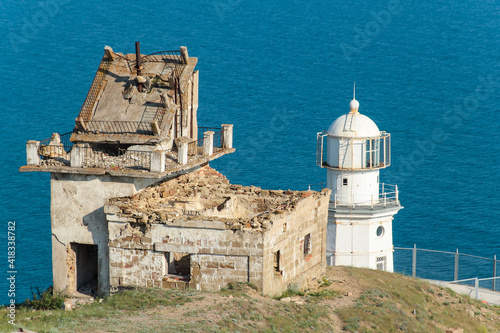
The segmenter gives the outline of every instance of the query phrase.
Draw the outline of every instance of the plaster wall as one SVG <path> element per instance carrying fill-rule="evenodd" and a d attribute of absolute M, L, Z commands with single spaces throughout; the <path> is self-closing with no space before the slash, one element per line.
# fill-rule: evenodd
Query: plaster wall
<path fill-rule="evenodd" d="M 76 256 L 70 245 L 72 243 L 98 245 L 98 288 L 100 292 L 106 292 L 109 288 L 108 230 L 103 207 L 108 198 L 119 196 L 131 195 L 158 180 L 151 179 L 71 174 L 51 173 L 51 213 L 53 280 L 55 290 L 73 293 L 76 289 Z"/>
<path fill-rule="evenodd" d="M 344 204 L 348 205 L 355 204 L 361 204 L 370 206 L 372 202 L 375 204 L 379 202 L 379 170 L 372 170 L 351 172 L 328 169 L 327 174 L 328 187 L 332 189 L 331 201 L 337 201 L 338 204 Z M 347 179 L 347 185 L 344 185 L 344 179 Z"/>
<path fill-rule="evenodd" d="M 393 216 L 401 207 L 394 209 L 386 209 L 383 213 L 349 214 L 330 211 L 329 216 L 327 242 L 327 261 L 329 265 L 341 265 L 378 269 L 377 264 L 380 264 L 380 258 L 385 257 L 384 266 L 387 271 L 393 272 L 393 245 L 392 224 Z"/>

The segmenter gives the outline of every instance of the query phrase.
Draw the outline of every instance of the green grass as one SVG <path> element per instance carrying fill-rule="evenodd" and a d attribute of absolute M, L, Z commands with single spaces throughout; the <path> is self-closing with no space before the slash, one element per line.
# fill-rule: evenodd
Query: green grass
<path fill-rule="evenodd" d="M 483 314 L 481 320 L 474 320 L 465 312 L 464 307 L 474 308 L 483 304 L 466 296 L 461 296 L 450 290 L 432 286 L 425 282 L 397 274 L 382 272 L 349 268 L 351 276 L 360 280 L 367 289 L 362 294 L 356 301 L 354 306 L 335 311 L 344 322 L 344 331 L 354 332 L 443 332 L 446 327 L 462 327 L 467 332 L 481 332 L 485 330 L 484 324 L 489 324 L 489 331 L 500 331 L 500 308 L 490 308 L 497 314 Z"/>
<path fill-rule="evenodd" d="M 29 304 L 16 307 L 16 320 L 17 326 L 13 326 L 5 321 L 0 322 L 0 332 L 6 332 L 21 328 L 33 330 L 39 332 L 70 332 L 78 329 L 85 325 L 90 330 L 98 328 L 101 321 L 104 320 L 112 326 L 116 324 L 118 328 L 124 324 L 131 325 L 135 323 L 122 320 L 113 323 L 115 317 L 129 313 L 133 315 L 143 310 L 150 309 L 160 306 L 172 307 L 177 306 L 181 306 L 188 302 L 192 302 L 194 297 L 199 295 L 199 292 L 191 290 L 187 291 L 157 289 L 152 288 L 150 289 L 141 289 L 127 290 L 102 299 L 102 301 L 98 300 L 92 304 L 84 306 L 74 311 L 65 311 L 61 309 L 45 310 L 34 311 Z M 5 309 L 1 309 L 0 313 L 5 312 Z"/>
<path fill-rule="evenodd" d="M 446 327 L 463 327 L 465 332 L 500 332 L 500 307 L 492 307 L 469 298 L 419 280 L 395 274 L 377 271 L 351 268 L 342 268 L 350 283 L 346 286 L 346 280 L 335 280 L 334 269 L 328 269 L 329 276 L 319 282 L 315 291 L 304 291 L 293 285 L 275 299 L 261 296 L 250 284 L 236 282 L 220 292 L 206 292 L 190 290 L 142 289 L 123 291 L 72 311 L 54 310 L 34 310 L 26 306 L 16 307 L 16 328 L 4 321 L 0 321 L 0 332 L 17 331 L 20 327 L 42 333 L 71 332 L 243 332 L 331 332 L 338 326 L 349 332 L 444 332 Z M 276 301 L 283 297 L 300 296 L 304 304 Z M 356 288 L 357 299 L 341 296 L 346 290 L 337 288 Z M 343 321 L 336 324 L 332 321 L 332 313 Z M 0 316 L 6 318 L 6 308 L 0 308 Z M 336 305 L 340 300 L 343 307 Z"/>

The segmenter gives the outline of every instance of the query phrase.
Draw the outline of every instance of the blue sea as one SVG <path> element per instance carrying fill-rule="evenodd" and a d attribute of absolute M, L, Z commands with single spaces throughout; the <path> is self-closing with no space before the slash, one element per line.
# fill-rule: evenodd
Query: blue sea
<path fill-rule="evenodd" d="M 392 135 L 392 166 L 381 171 L 381 182 L 398 185 L 403 209 L 394 218 L 394 245 L 466 253 L 489 258 L 500 254 L 500 55 L 500 3 L 493 0 L 424 0 L 298 1 L 294 0 L 166 1 L 103 1 L 45 0 L 41 2 L 21 0 L 16 2 L 0 0 L 0 30 L 3 37 L 0 46 L 1 181 L 0 256 L 0 304 L 9 302 L 7 231 L 9 221 L 15 221 L 16 302 L 31 296 L 31 288 L 51 286 L 50 176 L 46 173 L 19 173 L 18 168 L 26 163 L 25 142 L 49 138 L 53 132 L 65 133 L 71 131 L 107 44 L 118 52 L 134 52 L 134 42 L 140 41 L 143 54 L 187 46 L 190 56 L 199 57 L 200 83 L 199 126 L 217 126 L 223 123 L 234 123 L 234 142 L 237 152 L 213 162 L 212 166 L 227 176 L 231 182 L 271 189 L 306 190 L 308 185 L 326 181 L 326 170 L 315 165 L 316 133 L 327 129 L 338 116 L 347 112 L 354 80 L 361 111 Z M 453 256 L 425 255 L 426 260 L 418 263 L 418 273 L 423 276 L 441 274 L 442 279 L 453 279 Z M 492 275 L 491 261 L 478 268 L 465 259 L 460 262 L 460 278 Z M 411 254 L 396 251 L 396 270 L 409 273 Z"/>

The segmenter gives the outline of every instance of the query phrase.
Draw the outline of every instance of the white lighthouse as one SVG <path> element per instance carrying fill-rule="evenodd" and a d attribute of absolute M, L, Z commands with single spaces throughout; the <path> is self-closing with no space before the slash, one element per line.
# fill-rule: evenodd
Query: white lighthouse
<path fill-rule="evenodd" d="M 329 210 L 327 238 L 327 264 L 332 265 L 351 266 L 393 271 L 392 219 L 395 214 L 403 207 L 400 205 L 397 185 L 380 184 L 379 170 L 390 166 L 390 134 L 379 130 L 376 124 L 368 117 L 358 112 L 360 103 L 354 98 L 350 103 L 350 112 L 339 117 L 332 123 L 328 130 L 317 134 L 318 143 L 317 150 L 317 165 L 327 169 L 327 185 L 332 191 Z"/>

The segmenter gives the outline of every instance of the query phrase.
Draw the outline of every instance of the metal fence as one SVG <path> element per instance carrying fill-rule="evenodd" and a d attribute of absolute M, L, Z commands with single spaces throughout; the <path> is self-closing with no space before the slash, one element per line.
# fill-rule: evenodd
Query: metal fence
<path fill-rule="evenodd" d="M 196 141 L 198 147 L 203 147 L 204 137 L 204 133 L 207 131 L 212 131 L 214 132 L 213 139 L 213 153 L 219 152 L 219 151 L 223 150 L 222 134 L 222 130 L 221 128 L 213 127 L 198 127 L 198 140 Z"/>
<path fill-rule="evenodd" d="M 41 141 L 38 149 L 38 153 L 43 164 L 48 165 L 70 165 L 70 152 L 72 148 L 73 144 L 70 139 L 72 132 L 71 132 L 60 135 L 55 133 L 50 139 L 46 139 Z"/>
<path fill-rule="evenodd" d="M 87 168 L 124 169 L 148 171 L 151 170 L 151 159 L 152 151 L 133 150 L 121 149 L 103 149 L 93 148 L 87 145 L 86 147 L 81 147 L 82 166 Z M 71 166 L 71 151 L 74 145 L 70 140 L 72 132 L 59 135 L 54 134 L 52 138 L 40 141 L 40 145 L 38 151 L 42 165 L 51 166 Z M 119 122 L 97 121 L 85 122 L 92 125 L 93 130 L 103 133 L 109 131 L 114 133 L 118 132 L 131 133 L 147 129 L 141 126 L 151 125 L 144 122 Z M 204 132 L 209 130 L 214 131 L 213 140 L 213 153 L 223 150 L 222 133 L 221 128 L 213 127 L 198 127 L 198 140 L 193 140 L 188 146 L 188 154 L 191 156 L 203 154 Z M 175 155 L 176 147 L 166 152 Z M 172 163 L 170 156 L 166 161 L 170 168 Z"/>
<path fill-rule="evenodd" d="M 147 55 L 141 57 L 141 63 L 152 62 L 161 62 L 165 63 L 162 73 L 163 75 L 167 67 L 171 70 L 173 77 L 178 78 L 181 74 L 186 64 L 185 64 L 180 50 L 175 50 L 171 51 L 162 51 Z M 135 61 L 132 61 L 132 65 L 133 63 L 135 67 Z"/>
<path fill-rule="evenodd" d="M 94 120 L 90 121 L 84 121 L 85 131 L 98 134 L 131 134 L 154 135 L 153 131 L 152 122 L 128 121 L 97 121 Z"/>
<path fill-rule="evenodd" d="M 79 117 L 83 120 L 90 120 L 95 103 L 103 87 L 104 81 L 104 77 L 111 63 L 111 60 L 107 58 L 106 53 L 103 57 L 93 81 L 83 105 L 80 111 Z"/>
<path fill-rule="evenodd" d="M 394 247 L 394 255 L 395 271 L 405 274 L 421 278 L 453 282 L 479 286 L 497 291 L 499 290 L 498 273 L 497 269 L 499 261 L 496 255 L 491 258 L 484 257 L 462 253 L 458 249 L 454 252 L 425 249 L 419 249 L 415 244 L 413 248 Z"/>
<path fill-rule="evenodd" d="M 213 152 L 215 153 L 220 151 L 223 150 L 222 131 L 220 128 L 219 130 L 214 133 L 213 138 Z"/>
<path fill-rule="evenodd" d="M 151 167 L 151 156 L 152 152 L 148 151 L 131 151 L 123 149 L 118 149 L 114 151 L 94 149 L 90 147 L 82 147 L 83 167 L 92 168 L 119 169 L 142 170 L 149 171 Z"/>

